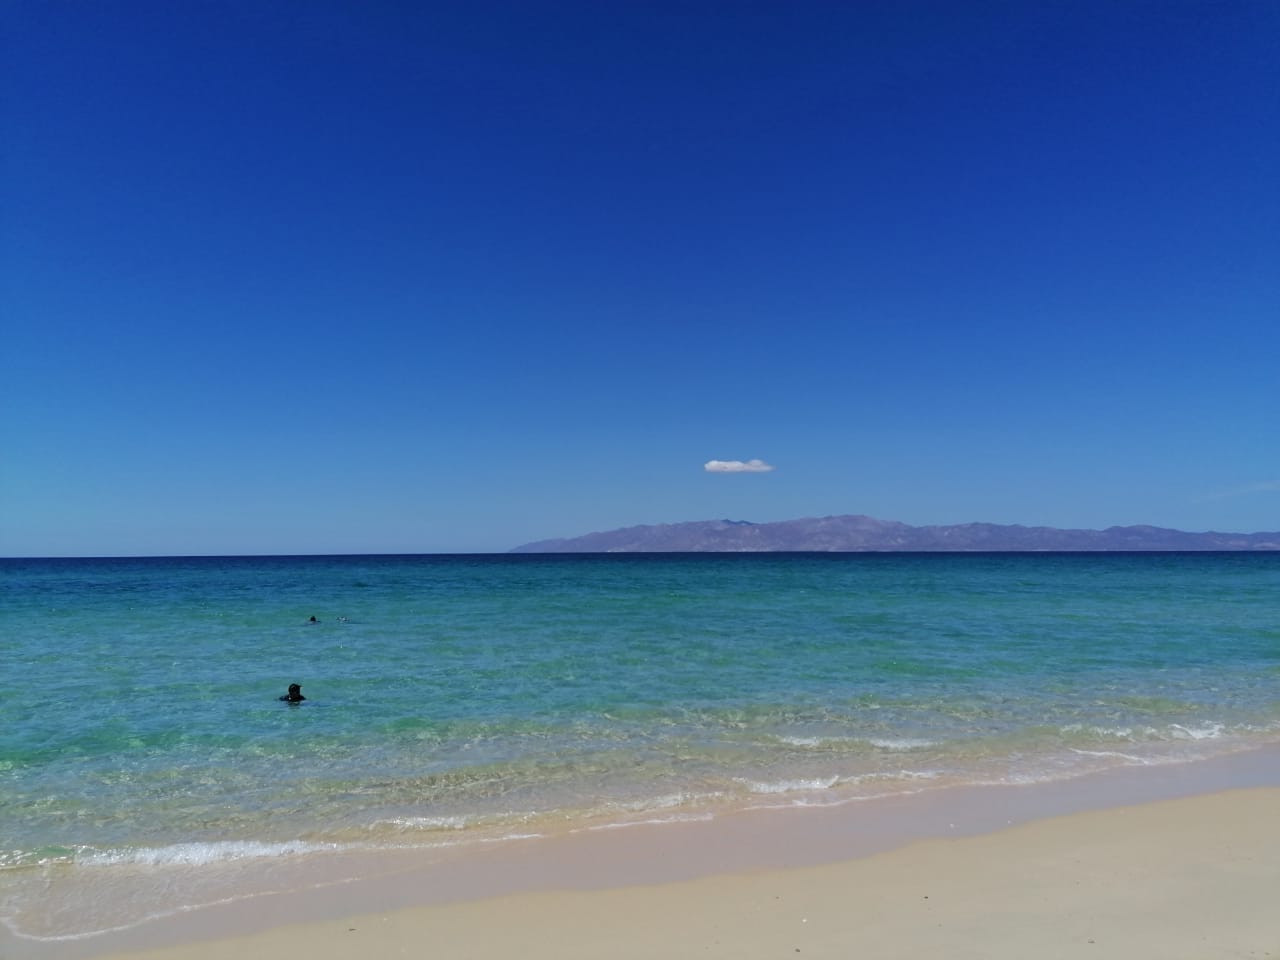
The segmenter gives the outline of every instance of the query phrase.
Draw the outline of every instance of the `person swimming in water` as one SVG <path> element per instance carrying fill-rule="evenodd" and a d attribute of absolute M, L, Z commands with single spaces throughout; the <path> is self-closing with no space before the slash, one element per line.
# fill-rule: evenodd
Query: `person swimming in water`
<path fill-rule="evenodd" d="M 307 699 L 301 692 L 300 684 L 294 683 L 289 685 L 287 694 L 278 698 L 281 701 L 292 703 L 298 703 Z"/>

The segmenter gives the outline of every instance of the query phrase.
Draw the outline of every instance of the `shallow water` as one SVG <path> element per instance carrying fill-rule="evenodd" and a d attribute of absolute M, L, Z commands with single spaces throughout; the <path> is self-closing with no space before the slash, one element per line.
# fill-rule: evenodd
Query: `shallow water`
<path fill-rule="evenodd" d="M 233 558 L 0 561 L 0 917 L 22 937 L 76 937 L 234 895 L 293 884 L 302 857 L 487 840 L 575 824 L 694 817 L 752 804 L 824 803 L 959 783 L 1046 781 L 1112 766 L 1174 762 L 1236 750 L 1280 737 L 1280 554 L 1101 555 L 677 555 Z M 294 706 L 277 700 L 289 682 L 301 682 L 307 702 Z"/>

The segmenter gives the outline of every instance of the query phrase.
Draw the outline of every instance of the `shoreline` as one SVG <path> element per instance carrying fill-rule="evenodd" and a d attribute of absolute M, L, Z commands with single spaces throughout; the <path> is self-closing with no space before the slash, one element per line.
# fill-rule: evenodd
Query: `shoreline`
<path fill-rule="evenodd" d="M 300 952 L 317 960 L 386 955 L 436 955 L 484 958 L 713 957 L 752 960 L 783 956 L 910 958 L 929 956 L 999 960 L 1088 956 L 1092 960 L 1131 960 L 1136 957 L 1188 960 L 1273 955 L 1280 947 L 1280 921 L 1273 912 L 1280 838 L 1274 829 L 1261 839 L 1252 830 L 1272 816 L 1280 789 L 1253 788 L 1034 821 L 990 834 L 920 841 L 903 848 L 837 864 L 735 873 L 654 885 L 584 890 L 533 891 L 484 900 L 375 913 L 276 928 L 262 933 L 126 955 L 149 960 L 248 960 Z"/>
<path fill-rule="evenodd" d="M 1125 768 L 1068 780 L 1037 784 L 957 787 L 827 807 L 780 807 L 743 811 L 706 820 L 581 830 L 485 846 L 371 855 L 364 878 L 215 905 L 84 940 L 39 943 L 5 935 L 0 953 L 15 960 L 70 960 L 150 954 L 159 960 L 257 956 L 302 946 L 314 956 L 357 956 L 371 949 L 367 936 L 375 929 L 383 940 L 377 949 L 393 949 L 396 937 L 437 939 L 449 928 L 473 956 L 503 956 L 501 929 L 536 926 L 572 907 L 589 917 L 611 915 L 616 938 L 644 940 L 645 930 L 629 931 L 628 912 L 645 913 L 655 903 L 672 910 L 687 897 L 706 903 L 666 931 L 670 938 L 692 938 L 701 918 L 728 909 L 720 902 L 779 884 L 812 901 L 823 899 L 822 884 L 838 883 L 878 897 L 879 873 L 922 858 L 925 875 L 987 871 L 1018 862 L 1020 847 L 1009 838 L 1026 833 L 1068 861 L 1076 844 L 1088 845 L 1096 829 L 1114 833 L 1136 870 L 1157 851 L 1163 875 L 1208 878 L 1215 859 L 1190 840 L 1222 830 L 1234 831 L 1222 868 L 1235 877 L 1249 861 L 1240 859 L 1267 848 L 1277 854 L 1261 861 L 1268 881 L 1280 880 L 1280 827 L 1269 823 L 1280 804 L 1280 746 L 1274 746 L 1188 763 Z M 1036 880 L 1063 898 L 1067 875 Z M 1234 885 L 1230 894 L 1205 893 L 1212 902 L 1249 900 Z M 1270 948 L 1280 954 L 1280 923 L 1266 930 Z M 553 952 L 558 956 L 591 955 L 561 941 Z M 1016 900 L 1025 893 L 1013 882 L 1000 896 Z M 1095 896 L 1122 896 L 1103 881 Z M 334 930 L 351 936 L 366 931 L 360 942 L 339 939 Z M 901 956 L 930 948 L 922 940 Z M 770 940 L 767 929 L 753 935 L 761 944 Z M 461 917 L 472 917 L 475 927 L 458 926 Z M 673 951 L 651 941 L 652 950 Z"/>

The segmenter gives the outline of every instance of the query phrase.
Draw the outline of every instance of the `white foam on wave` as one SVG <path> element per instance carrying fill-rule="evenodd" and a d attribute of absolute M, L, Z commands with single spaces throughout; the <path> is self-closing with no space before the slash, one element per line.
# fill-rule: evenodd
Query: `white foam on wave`
<path fill-rule="evenodd" d="M 310 853 L 334 851 L 340 848 L 338 844 L 301 841 L 267 842 L 254 841 L 215 841 L 181 843 L 158 847 L 147 847 L 131 849 L 78 849 L 75 858 L 76 865 L 97 866 L 140 865 L 145 866 L 203 866 L 252 859 L 276 858 Z"/>
<path fill-rule="evenodd" d="M 830 789 L 838 784 L 841 779 L 837 776 L 819 778 L 812 778 L 766 782 L 753 781 L 735 777 L 735 782 L 742 784 L 753 794 L 778 794 L 802 791 L 813 791 Z"/>
<path fill-rule="evenodd" d="M 904 771 L 897 774 L 869 774 L 840 780 L 841 786 L 869 783 L 886 782 L 892 783 L 897 781 L 897 785 L 885 790 L 874 792 L 863 792 L 833 791 L 823 794 L 812 792 L 777 802 L 765 801 L 753 809 L 778 809 L 811 807 L 816 808 L 840 807 L 866 801 L 915 795 L 929 788 L 921 786 L 908 786 L 907 781 L 935 780 L 942 775 L 933 771 Z"/>
<path fill-rule="evenodd" d="M 1093 725 L 1087 725 L 1079 723 L 1065 724 L 1060 729 L 1065 734 L 1078 734 L 1083 733 L 1106 739 L 1119 739 L 1129 741 L 1135 740 L 1135 734 L 1133 728 L 1128 726 L 1122 727 L 1104 727 Z M 1146 735 L 1155 736 L 1155 730 L 1146 727 Z"/>
<path fill-rule="evenodd" d="M 374 821 L 369 825 L 369 829 L 374 830 L 387 827 L 392 827 L 404 830 L 420 831 L 457 831 L 466 829 L 473 821 L 465 816 L 419 816 L 415 817 L 399 817 Z"/>
<path fill-rule="evenodd" d="M 838 805 L 864 799 L 870 796 L 861 791 L 868 785 L 887 785 L 890 789 L 874 796 L 894 796 L 917 792 L 921 787 L 907 785 L 939 779 L 943 774 L 937 770 L 925 769 L 901 769 L 894 771 L 868 772 L 863 774 L 762 782 L 738 778 L 736 782 L 743 784 L 753 796 L 783 797 L 778 806 L 819 806 Z M 766 800 L 766 809 L 776 805 Z M 793 798 L 786 794 L 797 794 Z"/>
<path fill-rule="evenodd" d="M 880 749 L 903 752 L 930 748 L 938 746 L 936 741 L 920 738 L 872 738 L 867 742 Z"/>
<path fill-rule="evenodd" d="M 639 813 L 697 805 L 722 799 L 723 794 L 717 791 L 699 792 L 690 792 L 680 791 L 655 797 L 623 801 L 614 801 L 606 804 L 606 810 L 610 812 Z"/>
<path fill-rule="evenodd" d="M 807 737 L 783 735 L 776 738 L 780 742 L 792 746 L 808 748 L 819 747 L 827 743 L 833 742 L 835 738 L 819 737 L 813 736 Z"/>
<path fill-rule="evenodd" d="M 925 780 L 937 779 L 941 775 L 939 771 L 926 769 L 922 770 L 911 770 L 903 769 L 897 771 L 881 773 L 872 773 L 860 775 L 851 780 L 857 783 L 872 781 Z"/>
<path fill-rule="evenodd" d="M 1115 758 L 1124 760 L 1127 762 L 1142 765 L 1150 765 L 1152 761 L 1148 759 L 1117 751 L 1093 750 L 1087 750 L 1075 748 L 1071 748 L 1073 753 L 1083 756 L 1102 758 Z"/>
<path fill-rule="evenodd" d="M 877 749 L 895 752 L 923 749 L 938 746 L 935 740 L 905 737 L 900 738 L 812 736 L 783 735 L 777 737 L 777 741 L 791 746 L 814 749 L 830 746 L 842 746 L 867 745 Z"/>
<path fill-rule="evenodd" d="M 1197 741 L 1211 739 L 1218 739 L 1224 735 L 1224 724 L 1212 722 L 1200 727 L 1189 727 L 1178 724 L 1171 724 L 1170 729 L 1176 739 L 1188 739 Z"/>
<path fill-rule="evenodd" d="M 609 802 L 598 811 L 606 817 L 619 817 L 599 823 L 593 823 L 568 831 L 572 833 L 621 829 L 644 825 L 663 825 L 694 822 L 705 822 L 715 819 L 715 813 L 705 808 L 707 804 L 723 800 L 726 794 L 719 791 L 695 792 L 682 791 L 650 798 Z"/>
<path fill-rule="evenodd" d="M 1164 727 L 1142 726 L 1136 728 L 1132 726 L 1113 727 L 1079 724 L 1068 724 L 1061 727 L 1063 734 L 1085 734 L 1104 739 L 1124 740 L 1128 742 L 1145 741 L 1191 740 L 1196 741 L 1218 739 L 1228 735 L 1224 723 L 1213 721 L 1197 726 L 1190 726 L 1172 723 Z"/>

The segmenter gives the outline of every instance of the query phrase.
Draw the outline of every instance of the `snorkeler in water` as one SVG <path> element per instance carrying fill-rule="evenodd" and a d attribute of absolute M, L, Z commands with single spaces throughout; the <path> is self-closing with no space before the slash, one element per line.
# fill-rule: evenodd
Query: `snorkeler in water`
<path fill-rule="evenodd" d="M 289 685 L 287 694 L 278 698 L 281 701 L 292 703 L 298 703 L 307 699 L 301 692 L 300 684 L 294 683 Z"/>

